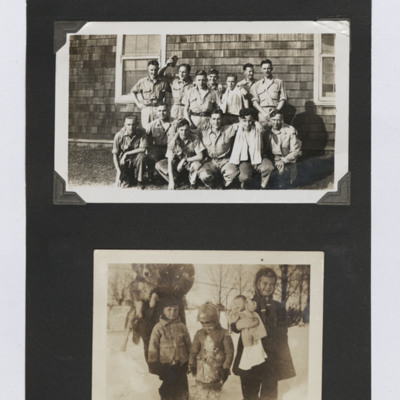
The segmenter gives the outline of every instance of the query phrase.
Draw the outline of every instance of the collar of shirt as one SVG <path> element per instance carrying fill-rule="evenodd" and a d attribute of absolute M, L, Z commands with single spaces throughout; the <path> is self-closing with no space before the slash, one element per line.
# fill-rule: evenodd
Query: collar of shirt
<path fill-rule="evenodd" d="M 179 77 L 177 82 L 182 85 L 186 85 L 191 83 L 192 82 L 191 79 L 185 80 L 180 80 Z"/>
<path fill-rule="evenodd" d="M 277 131 L 273 128 L 271 128 L 271 132 L 275 134 L 276 135 L 277 135 L 281 134 L 283 130 L 283 126 L 282 126 L 279 131 Z"/>
<path fill-rule="evenodd" d="M 151 76 L 147 76 L 147 80 L 151 83 L 155 84 L 159 82 L 160 81 L 161 81 L 160 77 L 159 76 L 153 80 L 149 77 Z"/>
<path fill-rule="evenodd" d="M 273 82 L 274 84 L 274 79 L 273 75 L 270 79 L 265 77 L 262 79 L 262 83 L 268 85 L 268 88 Z"/>
<path fill-rule="evenodd" d="M 130 136 L 130 135 L 126 128 L 124 128 L 123 135 L 122 135 L 123 137 L 128 136 L 132 139 L 136 136 L 137 136 L 137 132 L 133 131 L 132 134 L 132 136 Z"/>
<path fill-rule="evenodd" d="M 221 128 L 219 129 L 218 129 L 217 133 L 214 132 L 211 127 L 210 127 L 208 132 L 209 136 L 214 135 L 217 140 L 218 138 L 221 134 L 222 130 Z"/>

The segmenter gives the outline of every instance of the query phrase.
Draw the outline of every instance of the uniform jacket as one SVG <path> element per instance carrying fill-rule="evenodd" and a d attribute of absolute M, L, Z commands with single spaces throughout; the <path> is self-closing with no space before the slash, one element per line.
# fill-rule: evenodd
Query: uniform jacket
<path fill-rule="evenodd" d="M 223 328 L 218 324 L 217 328 L 213 331 L 209 333 L 202 329 L 196 332 L 191 349 L 189 359 L 189 365 L 195 365 L 197 368 L 196 380 L 204 383 L 211 383 L 220 380 L 222 377 L 222 369 L 230 369 L 233 360 L 234 350 L 232 339 L 227 330 Z"/>
<path fill-rule="evenodd" d="M 295 372 L 288 343 L 287 329 L 287 316 L 285 308 L 277 301 L 270 299 L 266 299 L 258 294 L 257 288 L 256 293 L 253 299 L 257 305 L 256 312 L 260 317 L 267 331 L 267 336 L 261 339 L 270 364 L 272 365 L 275 371 L 275 375 L 277 380 L 287 379 L 295 376 Z M 243 343 L 240 337 L 233 367 L 233 372 L 238 375 L 242 374 L 239 365 L 243 350 Z M 263 272 L 262 268 L 256 275 L 255 283 Z M 235 323 L 231 325 L 233 331 L 238 333 Z"/>
<path fill-rule="evenodd" d="M 167 320 L 161 317 L 160 322 L 155 325 L 151 334 L 149 347 L 148 360 L 149 364 L 154 363 L 169 364 L 173 365 L 178 364 L 185 364 L 188 360 L 191 344 L 190 337 L 186 325 L 182 323 L 179 317 L 173 320 Z"/>

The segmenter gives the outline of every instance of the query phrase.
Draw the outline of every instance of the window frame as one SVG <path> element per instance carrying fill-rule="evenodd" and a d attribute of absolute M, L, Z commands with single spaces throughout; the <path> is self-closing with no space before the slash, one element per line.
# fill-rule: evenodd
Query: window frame
<path fill-rule="evenodd" d="M 152 54 L 133 56 L 124 56 L 122 52 L 123 52 L 123 41 L 125 36 L 138 36 L 136 35 L 117 34 L 116 55 L 115 80 L 115 104 L 134 104 L 134 100 L 132 94 L 122 94 L 123 78 L 123 64 L 125 60 L 142 60 L 155 59 L 159 61 L 160 67 L 165 64 L 166 58 L 166 34 L 160 33 L 160 52 L 157 54 Z"/>
<path fill-rule="evenodd" d="M 336 97 L 337 93 L 336 88 L 336 76 L 337 78 L 336 69 L 337 50 L 336 35 L 335 40 L 334 53 L 322 53 L 322 36 L 324 33 L 314 34 L 314 103 L 317 105 L 335 106 L 336 102 Z M 335 96 L 331 97 L 323 96 L 322 85 L 322 67 L 323 59 L 329 57 L 334 58 L 335 66 Z"/>

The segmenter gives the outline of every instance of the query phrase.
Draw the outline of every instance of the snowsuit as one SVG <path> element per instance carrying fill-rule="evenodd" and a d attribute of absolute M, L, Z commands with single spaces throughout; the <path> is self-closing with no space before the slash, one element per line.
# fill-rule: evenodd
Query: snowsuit
<path fill-rule="evenodd" d="M 267 357 L 264 363 L 255 366 L 248 370 L 241 370 L 239 366 L 243 351 L 243 342 L 239 337 L 237 352 L 233 367 L 233 373 L 240 376 L 243 396 L 245 400 L 253 400 L 257 399 L 270 400 L 277 400 L 277 393 L 278 381 L 290 378 L 295 376 L 295 372 L 288 344 L 287 329 L 287 317 L 285 308 L 279 302 L 272 300 L 272 297 L 267 299 L 259 294 L 256 284 L 258 280 L 262 275 L 264 270 L 262 269 L 256 274 L 255 281 L 255 295 L 253 299 L 257 305 L 256 312 L 260 317 L 267 331 L 267 336 L 261 339 L 263 347 Z M 231 326 L 232 331 L 239 333 L 234 322 Z"/>
<path fill-rule="evenodd" d="M 149 369 L 151 373 L 158 375 L 163 382 L 159 389 L 161 400 L 189 400 L 187 373 L 188 365 L 188 356 L 190 351 L 191 341 L 186 325 L 182 323 L 179 317 L 173 320 L 169 320 L 162 316 L 159 323 L 155 325 L 151 334 L 148 356 Z"/>
<path fill-rule="evenodd" d="M 189 365 L 197 370 L 196 377 L 196 386 L 194 398 L 199 400 L 204 399 L 219 399 L 220 394 L 224 381 L 224 374 L 223 370 L 229 370 L 233 361 L 234 351 L 233 343 L 228 331 L 222 328 L 218 322 L 216 329 L 209 333 L 202 329 L 196 332 L 191 349 L 189 359 Z"/>

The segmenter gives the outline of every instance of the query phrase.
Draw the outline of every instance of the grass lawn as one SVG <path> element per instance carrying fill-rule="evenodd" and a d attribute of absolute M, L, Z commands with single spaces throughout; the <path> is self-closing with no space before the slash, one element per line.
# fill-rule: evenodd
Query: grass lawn
<path fill-rule="evenodd" d="M 115 170 L 112 157 L 111 148 L 97 147 L 93 148 L 89 147 L 75 146 L 69 146 L 68 168 L 69 184 L 74 186 L 81 185 L 92 185 L 111 186 L 115 185 Z M 297 178 L 292 189 L 326 189 L 332 187 L 333 183 L 333 156 L 324 155 L 319 157 L 306 160 L 298 163 L 298 171 Z M 146 189 L 167 189 L 167 183 L 160 178 L 156 185 L 146 185 Z M 179 189 L 188 189 L 190 185 L 184 184 L 179 187 Z M 204 189 L 203 185 L 198 187 Z"/>

